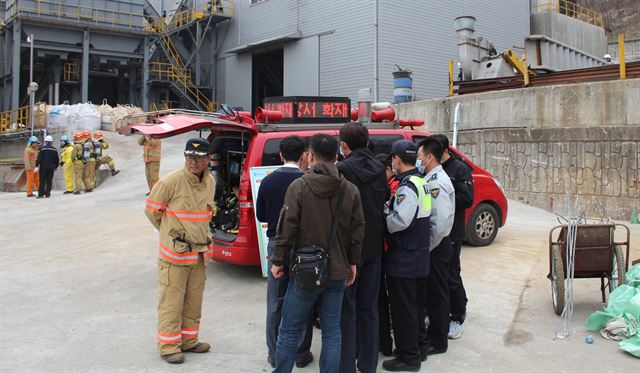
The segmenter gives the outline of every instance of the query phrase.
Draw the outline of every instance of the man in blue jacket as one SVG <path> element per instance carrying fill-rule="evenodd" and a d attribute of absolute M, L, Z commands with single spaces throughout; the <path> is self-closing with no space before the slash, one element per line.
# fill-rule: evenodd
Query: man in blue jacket
<path fill-rule="evenodd" d="M 397 354 L 395 359 L 383 361 L 383 369 L 390 371 L 420 371 L 421 363 L 428 357 L 424 352 L 427 344 L 425 324 L 425 306 L 430 257 L 429 246 L 431 231 L 430 223 L 431 207 L 431 196 L 428 191 L 426 181 L 416 167 L 417 147 L 413 142 L 406 140 L 399 140 L 392 145 L 392 169 L 401 182 L 387 209 L 385 209 L 389 248 L 384 257 L 384 270 L 386 275 Z"/>
<path fill-rule="evenodd" d="M 265 177 L 261 182 L 256 203 L 256 212 L 258 220 L 268 224 L 267 235 L 269 239 L 268 248 L 269 263 L 267 268 L 271 268 L 271 258 L 274 252 L 276 230 L 281 209 L 283 205 L 286 192 L 290 184 L 304 174 L 300 168 L 301 159 L 305 151 L 305 144 L 299 136 L 289 136 L 281 140 L 279 147 L 281 161 L 284 162 L 283 166 Z M 266 339 L 268 350 L 268 360 L 271 366 L 275 368 L 276 345 L 282 313 L 282 308 L 289 280 L 288 271 L 283 278 L 275 279 L 269 270 L 267 282 L 267 305 L 266 328 Z M 307 366 L 314 358 L 310 351 L 312 336 L 312 324 L 311 319 L 298 346 L 298 354 L 295 365 L 300 368 Z"/>

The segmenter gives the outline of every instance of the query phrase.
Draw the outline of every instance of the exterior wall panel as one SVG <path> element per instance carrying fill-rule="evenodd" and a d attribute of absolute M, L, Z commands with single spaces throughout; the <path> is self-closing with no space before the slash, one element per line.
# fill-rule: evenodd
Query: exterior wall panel
<path fill-rule="evenodd" d="M 285 94 L 314 91 L 314 77 L 319 74 L 318 94 L 348 96 L 354 101 L 360 88 L 374 87 L 374 12 L 375 0 L 328 0 L 324 1 L 304 0 L 267 0 L 251 6 L 250 0 L 236 0 L 235 14 L 217 58 L 228 59 L 227 50 L 240 46 L 299 31 L 304 39 L 285 45 Z M 454 18 L 461 15 L 474 15 L 477 19 L 476 34 L 488 38 L 500 50 L 523 44 L 523 37 L 529 34 L 529 0 L 484 0 L 473 2 L 465 0 L 440 1 L 436 0 L 378 0 L 378 58 L 379 100 L 393 100 L 393 79 L 391 74 L 395 64 L 414 72 L 414 84 L 417 98 L 428 98 L 446 96 L 448 87 L 448 74 L 447 59 L 458 60 L 458 54 L 453 23 Z M 319 55 L 319 64 L 307 63 L 313 58 L 308 43 L 317 36 Z M 247 102 L 251 92 L 249 83 L 247 91 L 239 94 Z M 251 69 L 241 71 L 250 78 Z"/>
<path fill-rule="evenodd" d="M 312 36 L 293 43 L 288 43 L 284 48 L 284 96 L 305 95 L 313 96 L 319 94 L 319 51 L 318 36 Z"/>
<path fill-rule="evenodd" d="M 251 108 L 252 76 L 252 54 L 244 53 L 246 54 L 232 55 L 226 58 L 225 65 L 225 79 L 224 86 L 225 96 L 221 103 L 226 103 L 233 106 L 241 106 L 246 109 Z"/>
<path fill-rule="evenodd" d="M 419 99 L 447 96 L 448 87 L 448 60 L 458 61 L 458 48 L 456 44 L 454 20 L 459 15 L 472 15 L 476 17 L 476 35 L 484 37 L 493 43 L 499 52 L 505 48 L 511 48 L 515 45 L 523 45 L 525 36 L 529 34 L 529 1 L 500 0 L 471 2 L 458 0 L 449 2 L 444 2 L 436 0 L 399 2 L 391 0 L 380 0 L 379 63 L 380 91 L 379 100 L 384 101 L 393 101 L 393 78 L 391 74 L 395 69 L 394 65 L 413 71 L 415 95 Z"/>

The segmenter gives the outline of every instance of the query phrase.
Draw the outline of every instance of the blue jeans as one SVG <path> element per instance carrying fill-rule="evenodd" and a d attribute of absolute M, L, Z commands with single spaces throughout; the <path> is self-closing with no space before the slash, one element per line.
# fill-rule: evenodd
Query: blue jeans
<path fill-rule="evenodd" d="M 278 331 L 281 321 L 283 304 L 289 281 L 289 274 L 285 269 L 285 276 L 279 279 L 275 279 L 271 273 L 271 258 L 274 252 L 275 246 L 275 239 L 270 239 L 268 245 L 268 268 L 269 268 L 267 280 L 267 304 L 266 327 L 266 341 L 268 349 L 268 358 L 270 362 L 275 362 L 276 348 L 276 342 L 278 338 Z M 299 342 L 297 352 L 297 362 L 302 362 L 306 360 L 310 349 L 312 341 L 313 329 L 313 321 L 310 316 L 307 327 Z"/>
<path fill-rule="evenodd" d="M 340 324 L 341 310 L 344 292 L 346 286 L 344 280 L 331 280 L 324 289 L 306 290 L 301 288 L 291 279 L 285 296 L 282 317 L 276 351 L 276 367 L 273 373 L 291 373 L 296 359 L 296 347 L 310 317 L 314 303 L 318 302 L 318 310 L 322 327 L 322 346 L 320 360 L 320 373 L 335 373 L 339 371 L 341 348 L 341 333 Z"/>

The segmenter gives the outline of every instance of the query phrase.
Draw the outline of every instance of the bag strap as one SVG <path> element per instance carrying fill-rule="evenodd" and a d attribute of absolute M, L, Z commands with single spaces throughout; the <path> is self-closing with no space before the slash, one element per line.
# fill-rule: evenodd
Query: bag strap
<path fill-rule="evenodd" d="M 330 247 L 332 245 L 336 235 L 338 219 L 340 214 L 339 214 L 344 197 L 346 187 L 343 185 L 340 189 L 333 214 L 332 215 L 332 220 L 329 238 L 328 240 L 329 244 L 327 248 L 327 256 L 329 256 Z"/>

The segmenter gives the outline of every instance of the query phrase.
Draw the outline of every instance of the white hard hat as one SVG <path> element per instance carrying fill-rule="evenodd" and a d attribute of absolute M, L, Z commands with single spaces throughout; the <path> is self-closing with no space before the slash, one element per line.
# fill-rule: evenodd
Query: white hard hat
<path fill-rule="evenodd" d="M 608 53 L 604 55 L 604 59 L 611 59 L 612 58 L 610 54 L 608 54 Z"/>
<path fill-rule="evenodd" d="M 51 135 L 47 135 L 45 138 L 45 142 L 53 142 L 53 137 Z"/>

